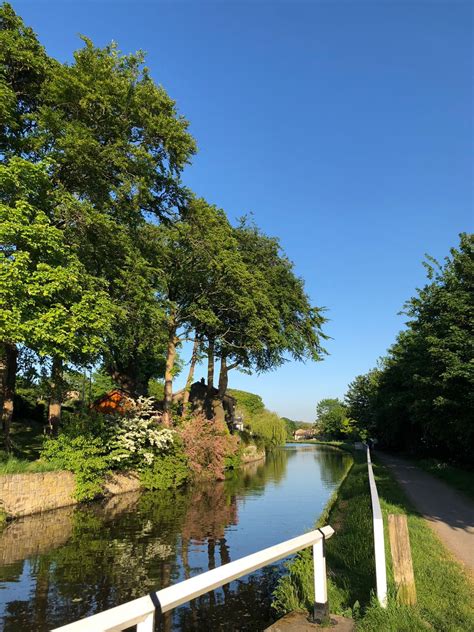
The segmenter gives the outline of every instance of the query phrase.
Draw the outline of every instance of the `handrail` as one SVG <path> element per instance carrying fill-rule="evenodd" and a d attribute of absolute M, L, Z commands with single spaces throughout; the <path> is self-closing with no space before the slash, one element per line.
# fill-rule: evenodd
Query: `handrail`
<path fill-rule="evenodd" d="M 385 608 L 387 605 L 387 583 L 385 554 L 384 531 L 383 520 L 378 493 L 373 472 L 370 451 L 367 445 L 367 458 L 369 483 L 373 516 L 374 550 L 375 555 L 376 587 L 377 597 L 381 606 Z"/>
<path fill-rule="evenodd" d="M 163 613 L 171 610 L 199 596 L 312 545 L 313 549 L 315 596 L 315 613 L 317 620 L 324 621 L 329 614 L 327 597 L 326 570 L 324 551 L 324 541 L 335 533 L 331 526 L 321 528 L 223 565 L 181 582 L 145 596 L 56 629 L 52 632 L 117 632 L 137 624 L 137 632 L 152 632 L 154 628 L 154 619 L 157 604 Z"/>

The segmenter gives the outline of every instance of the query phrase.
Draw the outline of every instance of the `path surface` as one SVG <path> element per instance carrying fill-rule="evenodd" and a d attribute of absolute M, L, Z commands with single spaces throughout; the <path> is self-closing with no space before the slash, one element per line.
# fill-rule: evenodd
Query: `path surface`
<path fill-rule="evenodd" d="M 458 560 L 462 562 L 469 572 L 474 576 L 474 505 L 470 500 L 459 493 L 444 482 L 421 470 L 411 463 L 400 458 L 378 452 L 375 457 L 388 467 L 403 488 L 417 510 L 422 514 L 445 545 Z"/>

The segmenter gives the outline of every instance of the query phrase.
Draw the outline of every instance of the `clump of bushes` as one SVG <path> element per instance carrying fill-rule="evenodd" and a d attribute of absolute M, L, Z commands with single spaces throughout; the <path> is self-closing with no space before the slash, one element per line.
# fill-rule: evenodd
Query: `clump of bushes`
<path fill-rule="evenodd" d="M 153 464 L 145 468 L 141 471 L 140 478 L 143 487 L 150 490 L 166 490 L 172 488 L 178 488 L 187 482 L 190 477 L 190 471 L 187 458 L 182 445 L 178 438 L 169 453 L 159 456 L 155 458 Z"/>
<path fill-rule="evenodd" d="M 235 456 L 238 450 L 239 442 L 238 437 L 230 434 L 224 421 L 206 419 L 205 415 L 199 415 L 189 420 L 186 420 L 180 431 L 190 468 L 195 476 L 212 479 L 223 480 L 227 458 Z"/>
<path fill-rule="evenodd" d="M 150 398 L 139 398 L 130 407 L 123 416 L 77 415 L 66 424 L 62 433 L 58 438 L 46 438 L 40 456 L 58 468 L 72 471 L 76 477 L 76 498 L 81 501 L 90 500 L 101 493 L 103 480 L 107 471 L 133 469 L 142 473 L 151 468 L 146 479 L 150 485 L 159 468 L 157 462 L 163 463 L 163 459 L 168 456 L 174 458 L 166 463 L 169 470 L 173 462 L 177 466 L 180 461 L 174 453 L 175 431 L 160 426 L 160 419 Z M 154 484 L 156 488 L 163 488 L 164 480 L 169 480 L 173 483 L 182 479 L 181 468 L 174 478 L 162 476 L 160 482 Z"/>
<path fill-rule="evenodd" d="M 58 438 L 45 438 L 41 454 L 43 460 L 58 469 L 65 469 L 74 473 L 76 478 L 76 498 L 80 501 L 90 500 L 100 495 L 105 474 L 111 470 L 133 470 L 139 472 L 142 485 L 150 490 L 163 490 L 181 486 L 191 477 L 223 479 L 225 469 L 239 466 L 239 437 L 230 435 L 226 423 L 199 416 L 188 419 L 179 427 L 173 429 L 162 427 L 160 413 L 156 411 L 153 398 L 140 398 L 130 404 L 123 416 L 105 416 L 97 414 L 80 414 L 72 415 Z"/>
<path fill-rule="evenodd" d="M 248 427 L 253 434 L 261 439 L 267 448 L 271 448 L 282 445 L 286 442 L 286 426 L 283 420 L 276 414 L 265 409 L 261 412 L 248 418 L 247 423 Z"/>
<path fill-rule="evenodd" d="M 54 465 L 59 469 L 69 470 L 75 474 L 76 482 L 76 490 L 75 495 L 77 500 L 82 501 L 91 500 L 101 492 L 101 484 L 106 471 L 110 469 L 110 459 L 107 453 L 106 442 L 100 437 L 95 437 L 91 434 L 86 434 L 75 436 L 65 433 L 56 439 L 46 438 L 41 454 L 42 458 Z"/>
<path fill-rule="evenodd" d="M 111 437 L 108 442 L 111 461 L 117 463 L 121 469 L 139 468 L 153 465 L 155 458 L 169 453 L 172 449 L 176 432 L 168 428 L 160 427 L 161 418 L 154 407 L 154 399 L 142 397 L 132 402 L 123 416 L 109 417 Z"/>
<path fill-rule="evenodd" d="M 245 444 L 254 443 L 260 448 L 271 449 L 286 442 L 287 434 L 285 421 L 276 414 L 266 409 L 263 401 L 261 397 L 255 394 L 234 389 L 228 391 L 236 400 L 237 405 L 235 413 L 243 418 L 245 429 L 240 435 Z"/>

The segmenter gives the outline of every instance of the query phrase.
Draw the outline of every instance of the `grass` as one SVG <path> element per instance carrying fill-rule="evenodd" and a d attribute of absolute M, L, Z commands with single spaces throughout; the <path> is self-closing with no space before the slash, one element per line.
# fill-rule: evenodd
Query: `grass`
<path fill-rule="evenodd" d="M 52 463 L 39 460 L 33 461 L 29 461 L 25 459 L 20 459 L 14 456 L 9 457 L 4 453 L 0 453 L 0 475 L 23 473 L 32 472 L 30 473 L 52 471 L 58 469 Z"/>
<path fill-rule="evenodd" d="M 43 440 L 43 424 L 36 421 L 26 420 L 16 421 L 11 423 L 10 435 L 13 446 L 13 454 L 18 458 L 32 461 L 38 459 Z"/>
<path fill-rule="evenodd" d="M 30 472 L 41 472 L 50 471 L 56 469 L 52 464 L 39 460 L 39 455 L 43 440 L 43 425 L 37 422 L 25 420 L 20 422 L 13 422 L 11 426 L 11 438 L 13 446 L 13 452 L 10 456 L 0 449 L 0 475 Z"/>
<path fill-rule="evenodd" d="M 418 599 L 415 607 L 400 606 L 396 601 L 388 537 L 386 532 L 386 553 L 388 565 L 389 601 L 387 609 L 380 608 L 374 596 L 375 578 L 373 551 L 372 518 L 365 453 L 354 452 L 354 464 L 338 491 L 337 498 L 329 516 L 329 522 L 337 532 L 327 543 L 328 589 L 331 612 L 353 616 L 357 623 L 357 630 L 365 632 L 413 632 L 431 630 L 442 632 L 463 632 L 474 629 L 474 610 L 472 602 L 472 585 L 459 564 L 453 560 L 423 519 L 416 512 L 397 483 L 383 466 L 376 464 L 374 470 L 385 521 L 389 513 L 407 513 Z M 290 574 L 281 580 L 275 594 L 275 605 L 280 612 L 296 609 L 311 609 L 313 599 L 312 586 L 312 563 L 310 553 L 305 551 L 289 564 Z"/>

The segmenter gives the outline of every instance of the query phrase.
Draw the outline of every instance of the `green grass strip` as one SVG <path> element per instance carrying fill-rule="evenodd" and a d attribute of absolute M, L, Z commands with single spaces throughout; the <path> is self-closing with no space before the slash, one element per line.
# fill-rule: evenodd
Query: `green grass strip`
<path fill-rule="evenodd" d="M 431 630 L 442 632 L 466 632 L 474 629 L 473 585 L 459 564 L 449 554 L 425 521 L 414 509 L 397 483 L 382 465 L 375 463 L 374 470 L 382 509 L 386 525 L 388 513 L 407 513 L 418 600 L 415 607 L 400 606 L 396 603 L 388 535 L 386 531 L 386 551 L 388 566 L 389 600 L 387 609 L 380 608 L 374 595 L 375 581 L 375 569 L 373 549 L 372 515 L 365 452 L 355 452 L 353 466 L 339 489 L 327 521 L 337 532 L 327 543 L 328 589 L 331 612 L 353 617 L 357 623 L 357 629 L 366 632 L 412 632 Z M 313 568 L 310 550 L 301 553 L 288 564 L 289 574 L 281 579 L 275 593 L 274 607 L 281 613 L 301 609 L 312 610 L 313 597 L 312 578 Z"/>

